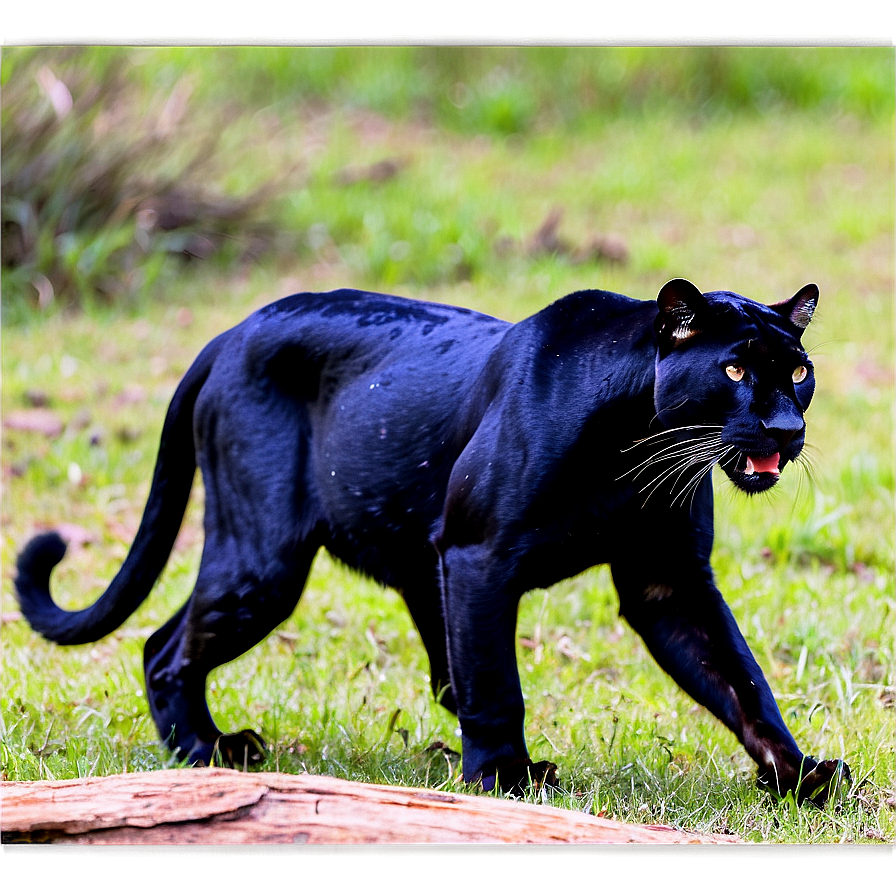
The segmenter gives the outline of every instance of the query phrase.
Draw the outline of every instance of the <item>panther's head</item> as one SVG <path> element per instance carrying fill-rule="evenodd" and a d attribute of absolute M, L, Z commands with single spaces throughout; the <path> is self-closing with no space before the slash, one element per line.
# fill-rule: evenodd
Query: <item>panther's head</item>
<path fill-rule="evenodd" d="M 718 462 L 735 485 L 747 493 L 760 493 L 775 485 L 785 465 L 797 458 L 805 445 L 805 413 L 815 390 L 814 368 L 800 340 L 816 308 L 819 288 L 811 283 L 787 301 L 768 306 L 730 292 L 701 293 L 692 283 L 678 278 L 667 283 L 659 293 L 655 331 L 657 343 L 654 396 L 657 420 L 664 430 L 674 432 L 673 442 L 684 457 L 692 450 L 691 469 L 696 463 L 708 470 Z"/>

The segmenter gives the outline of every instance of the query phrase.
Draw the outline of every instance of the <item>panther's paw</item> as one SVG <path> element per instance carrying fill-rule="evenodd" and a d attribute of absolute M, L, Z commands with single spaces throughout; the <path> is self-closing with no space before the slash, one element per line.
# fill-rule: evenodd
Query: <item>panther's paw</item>
<path fill-rule="evenodd" d="M 806 801 L 818 807 L 823 807 L 826 803 L 839 801 L 842 789 L 853 779 L 848 765 L 841 760 L 824 760 L 820 762 L 811 756 L 805 756 L 799 776 L 794 778 L 793 784 L 785 787 L 778 784 L 774 769 L 763 771 L 757 777 L 757 785 L 777 796 L 784 796 L 792 792 L 799 806 Z"/>
<path fill-rule="evenodd" d="M 810 771 L 802 776 L 797 791 L 796 797 L 798 805 L 806 800 L 818 807 L 822 807 L 830 801 L 836 803 L 841 795 L 841 788 L 848 785 L 852 778 L 851 772 L 848 765 L 842 760 L 827 759 L 816 763 Z"/>
<path fill-rule="evenodd" d="M 545 787 L 555 787 L 559 785 L 559 780 L 556 763 L 544 760 L 535 763 L 528 759 L 514 759 L 498 765 L 497 772 L 497 785 L 504 793 L 522 797 L 531 786 L 539 790 Z M 490 782 L 483 778 L 483 788 L 489 790 L 493 789 L 496 776 L 490 776 Z M 492 784 L 487 788 L 486 783 Z"/>
<path fill-rule="evenodd" d="M 266 754 L 266 744 L 260 736 L 250 729 L 245 729 L 239 732 L 230 734 L 223 734 L 216 740 L 213 755 L 214 764 L 225 767 L 234 768 L 246 768 L 251 765 L 257 765 L 264 761 Z"/>

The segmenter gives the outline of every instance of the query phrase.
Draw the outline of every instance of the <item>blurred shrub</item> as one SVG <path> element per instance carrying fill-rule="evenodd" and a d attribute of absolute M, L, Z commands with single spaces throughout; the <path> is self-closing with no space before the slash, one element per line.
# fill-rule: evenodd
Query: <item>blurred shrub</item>
<path fill-rule="evenodd" d="M 296 103 L 319 101 L 346 106 L 362 106 L 389 116 L 420 115 L 435 124 L 463 131 L 501 135 L 526 132 L 536 127 L 586 127 L 601 119 L 630 114 L 704 115 L 815 110 L 872 118 L 892 116 L 894 101 L 894 52 L 890 47 L 760 48 L 722 47 L 650 48 L 570 47 L 425 47 L 191 48 L 150 51 L 163 57 L 171 72 L 201 68 L 206 74 L 202 87 L 208 96 L 225 96 L 236 103 L 276 107 L 288 115 Z"/>
<path fill-rule="evenodd" d="M 4 307 L 7 312 L 18 304 L 83 304 L 135 294 L 160 274 L 170 257 L 204 258 L 226 248 L 240 234 L 240 251 L 259 249 L 268 230 L 257 215 L 268 196 L 264 190 L 239 200 L 215 195 L 198 185 L 200 169 L 206 169 L 216 141 L 211 138 L 184 158 L 179 126 L 187 111 L 188 91 L 179 83 L 158 103 L 156 92 L 147 98 L 130 80 L 127 51 L 105 48 L 98 50 L 4 50 L 2 126 L 2 251 Z"/>
<path fill-rule="evenodd" d="M 674 115 L 689 123 L 702 117 L 793 111 L 893 120 L 894 54 L 891 48 L 713 48 L 407 47 L 5 48 L 2 61 L 2 256 L 4 314 L 19 306 L 85 304 L 137 295 L 179 259 L 256 257 L 276 245 L 326 264 L 345 264 L 370 286 L 437 282 L 473 276 L 496 263 L 495 235 L 482 226 L 481 204 L 399 168 L 394 181 L 377 172 L 326 172 L 327 158 L 296 187 L 285 190 L 281 147 L 272 149 L 261 127 L 296 135 L 312 110 L 362 108 L 468 134 L 525 135 L 541 131 L 588 132 L 626 116 Z M 225 122 L 241 153 L 216 153 Z M 226 183 L 243 192 L 260 182 L 254 191 L 234 199 L 208 185 Z M 291 152 L 288 163 L 304 164 Z"/>

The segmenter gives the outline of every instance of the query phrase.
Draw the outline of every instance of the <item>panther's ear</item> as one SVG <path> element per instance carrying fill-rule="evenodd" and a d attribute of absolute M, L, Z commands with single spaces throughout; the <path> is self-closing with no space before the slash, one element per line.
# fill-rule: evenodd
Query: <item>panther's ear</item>
<path fill-rule="evenodd" d="M 653 327 L 660 341 L 673 348 L 701 331 L 700 316 L 707 307 L 707 301 L 701 292 L 689 281 L 680 278 L 671 280 L 662 287 L 657 298 L 659 311 Z"/>
<path fill-rule="evenodd" d="M 771 305 L 771 308 L 789 319 L 791 323 L 801 330 L 805 330 L 811 321 L 818 302 L 819 290 L 816 284 L 808 284 L 787 301 Z"/>

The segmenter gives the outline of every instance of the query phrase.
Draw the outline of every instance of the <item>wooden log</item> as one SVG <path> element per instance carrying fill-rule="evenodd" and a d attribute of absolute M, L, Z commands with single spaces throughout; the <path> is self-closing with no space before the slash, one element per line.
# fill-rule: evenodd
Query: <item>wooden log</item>
<path fill-rule="evenodd" d="M 0 829 L 3 843 L 58 842 L 81 844 L 248 844 L 303 843 L 313 844 L 480 843 L 552 844 L 560 843 L 650 843 L 655 844 L 739 842 L 736 837 L 693 833 L 659 825 L 631 825 L 582 813 L 502 799 L 418 789 L 357 783 L 322 776 L 252 773 L 210 768 L 170 770 L 61 781 L 3 782 L 0 786 Z"/>

